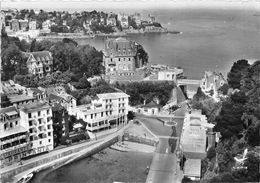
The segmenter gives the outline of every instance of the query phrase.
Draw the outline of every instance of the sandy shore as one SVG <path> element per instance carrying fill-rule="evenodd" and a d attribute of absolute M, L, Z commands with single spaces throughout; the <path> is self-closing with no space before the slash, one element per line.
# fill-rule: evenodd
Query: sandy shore
<path fill-rule="evenodd" d="M 119 143 L 108 148 L 92 156 L 87 158 L 80 161 L 74 162 L 68 165 L 53 171 L 49 170 L 38 174 L 36 176 L 32 182 L 35 183 L 41 182 L 42 183 L 51 183 L 56 182 L 69 183 L 73 182 L 82 183 L 102 183 L 125 182 L 145 182 L 147 175 L 147 166 L 150 166 L 153 156 L 154 147 L 146 145 L 136 143 L 128 142 L 124 142 L 124 144 Z"/>

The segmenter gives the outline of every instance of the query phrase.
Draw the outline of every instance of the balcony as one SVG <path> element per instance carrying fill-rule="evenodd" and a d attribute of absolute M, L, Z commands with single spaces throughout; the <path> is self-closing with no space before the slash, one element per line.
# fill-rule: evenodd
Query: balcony
<path fill-rule="evenodd" d="M 12 151 L 25 147 L 29 145 L 30 144 L 26 142 L 15 146 L 10 147 L 0 151 L 0 155 L 1 154 Z M 12 154 L 14 154 L 13 152 Z"/>

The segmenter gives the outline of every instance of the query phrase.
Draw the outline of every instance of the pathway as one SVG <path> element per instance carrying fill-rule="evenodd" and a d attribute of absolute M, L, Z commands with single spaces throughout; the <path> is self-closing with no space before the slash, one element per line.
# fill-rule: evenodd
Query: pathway
<path fill-rule="evenodd" d="M 157 117 L 156 116 L 150 117 L 137 115 L 137 119 L 140 120 L 143 125 L 155 136 L 159 139 L 159 143 L 156 149 L 150 168 L 146 181 L 146 183 L 177 183 L 181 182 L 182 178 L 182 172 L 179 167 L 177 158 L 175 152 L 175 150 L 178 145 L 183 125 L 184 116 L 189 107 L 184 105 L 175 112 L 175 116 L 179 116 L 172 119 L 178 124 L 175 126 L 165 126 L 163 121 L 169 120 L 169 118 Z M 160 120 L 156 119 L 159 118 Z"/>

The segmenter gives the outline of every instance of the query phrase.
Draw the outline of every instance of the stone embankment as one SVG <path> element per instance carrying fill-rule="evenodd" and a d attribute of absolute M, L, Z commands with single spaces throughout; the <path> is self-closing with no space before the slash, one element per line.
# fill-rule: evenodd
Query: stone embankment
<path fill-rule="evenodd" d="M 121 129 L 114 133 L 106 136 L 105 138 L 94 141 L 84 143 L 62 149 L 57 150 L 41 156 L 24 161 L 23 165 L 13 165 L 12 167 L 8 167 L 0 170 L 0 182 L 4 183 L 7 182 L 19 180 L 22 176 L 34 171 L 40 171 L 52 167 L 56 168 L 64 165 L 72 161 L 78 160 L 87 157 L 96 153 L 108 147 L 117 142 L 119 137 L 122 139 L 123 132 L 128 126 L 128 125 L 121 128 Z"/>

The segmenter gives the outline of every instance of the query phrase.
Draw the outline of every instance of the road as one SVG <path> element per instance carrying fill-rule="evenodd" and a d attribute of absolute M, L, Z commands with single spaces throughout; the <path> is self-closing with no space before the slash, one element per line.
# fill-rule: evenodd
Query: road
<path fill-rule="evenodd" d="M 164 121 L 170 120 L 170 118 L 165 118 L 159 117 L 159 119 L 156 117 L 150 117 L 137 115 L 136 118 L 140 121 L 155 135 L 159 138 L 159 143 L 157 146 L 150 168 L 147 178 L 146 183 L 174 183 L 181 182 L 182 174 L 179 168 L 175 151 L 178 141 L 182 131 L 184 116 L 188 109 L 187 105 L 182 105 L 182 107 L 175 112 L 175 116 L 171 119 L 178 124 L 175 126 L 165 126 L 163 122 Z"/>

